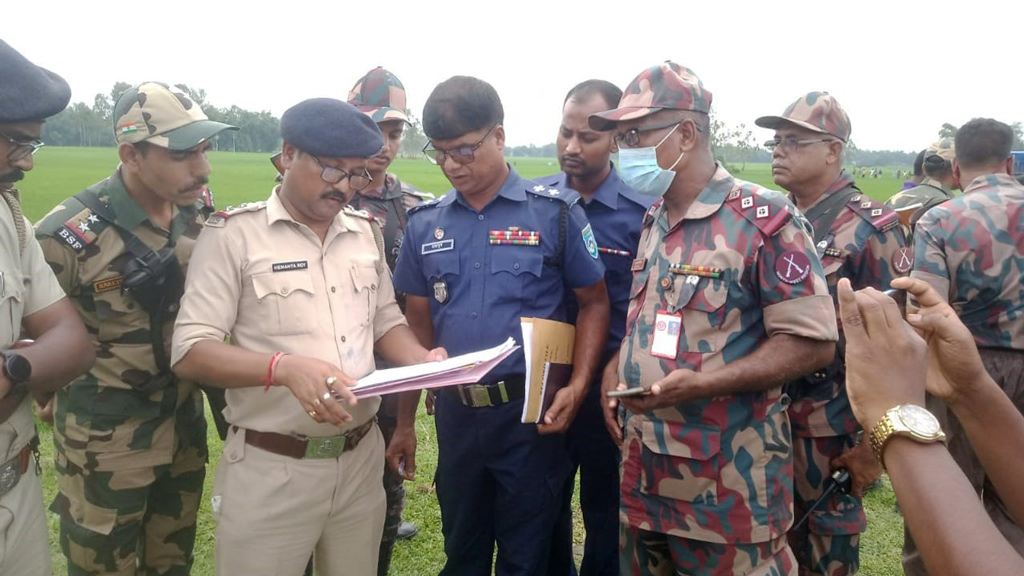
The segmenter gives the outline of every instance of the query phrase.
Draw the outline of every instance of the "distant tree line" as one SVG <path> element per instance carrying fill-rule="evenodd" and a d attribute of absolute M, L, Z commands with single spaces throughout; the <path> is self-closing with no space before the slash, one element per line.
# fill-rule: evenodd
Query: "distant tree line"
<path fill-rule="evenodd" d="M 42 138 L 48 145 L 67 146 L 114 146 L 112 111 L 117 97 L 131 86 L 124 82 L 116 82 L 108 94 L 96 94 L 91 105 L 85 102 L 76 102 L 44 124 Z M 208 104 L 206 91 L 179 84 L 175 86 L 187 94 L 200 105 L 210 119 L 238 126 L 240 131 L 225 131 L 213 142 L 216 150 L 246 152 L 272 152 L 280 149 L 279 119 L 266 110 L 255 112 L 233 105 L 227 108 L 218 108 Z M 742 123 L 737 126 L 727 126 L 712 115 L 711 128 L 711 144 L 715 157 L 732 165 L 771 162 L 771 153 L 763 147 L 763 141 L 755 140 L 754 132 Z M 865 166 L 910 166 L 919 151 L 860 150 L 852 140 L 847 147 L 845 160 L 848 165 Z M 427 141 L 419 119 L 410 113 L 410 125 L 406 129 L 399 155 L 406 157 L 418 157 Z M 531 157 L 554 158 L 557 154 L 554 142 L 539 146 L 532 144 L 506 147 L 505 154 L 509 157 Z M 1024 150 L 1024 127 L 1020 121 L 1012 124 L 1015 135 L 1014 150 Z M 938 137 L 952 137 L 958 127 L 945 122 L 938 132 Z"/>

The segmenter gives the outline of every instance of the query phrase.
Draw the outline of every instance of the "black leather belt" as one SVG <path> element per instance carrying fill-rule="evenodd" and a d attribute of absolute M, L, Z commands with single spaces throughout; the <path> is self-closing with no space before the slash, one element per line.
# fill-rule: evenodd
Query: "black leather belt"
<path fill-rule="evenodd" d="M 463 404 L 470 407 L 487 407 L 498 406 L 515 400 L 522 399 L 525 395 L 525 376 L 518 376 L 495 382 L 456 387 L 457 394 Z"/>

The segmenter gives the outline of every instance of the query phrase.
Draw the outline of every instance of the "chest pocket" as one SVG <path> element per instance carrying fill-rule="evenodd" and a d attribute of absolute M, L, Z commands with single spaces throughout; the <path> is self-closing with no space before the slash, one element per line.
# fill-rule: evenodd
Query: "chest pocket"
<path fill-rule="evenodd" d="M 316 325 L 316 309 L 312 279 L 308 271 L 294 270 L 285 272 L 271 272 L 252 275 L 252 282 L 257 302 L 261 305 L 260 326 L 267 333 L 273 335 L 292 335 L 310 333 Z"/>
<path fill-rule="evenodd" d="M 520 301 L 526 298 L 535 298 L 537 294 L 534 290 L 530 290 L 531 285 L 541 277 L 543 266 L 543 254 L 540 246 L 499 245 L 494 247 L 491 253 L 491 269 L 493 293 L 498 301 Z"/>
<path fill-rule="evenodd" d="M 365 313 L 360 313 L 361 326 L 366 326 L 372 323 L 375 316 L 379 278 L 375 266 L 371 265 L 353 265 L 350 269 L 351 278 L 353 283 L 356 301 L 361 306 L 365 307 Z M 353 309 L 351 313 L 356 314 L 358 309 Z"/>
<path fill-rule="evenodd" d="M 21 322 L 24 310 L 24 289 L 22 276 L 18 271 L 12 270 L 0 271 L 0 279 L 3 289 L 0 295 L 0 337 L 4 338 L 4 341 L 13 342 L 18 339 L 21 329 Z"/>
<path fill-rule="evenodd" d="M 93 294 L 94 311 L 97 319 L 98 340 L 102 342 L 113 342 L 118 340 L 127 333 L 141 328 L 150 329 L 149 316 L 134 299 L 131 295 L 125 293 L 118 287 Z"/>
<path fill-rule="evenodd" d="M 723 327 L 725 320 L 725 306 L 729 290 L 728 273 L 719 279 L 695 276 L 679 275 L 673 280 L 673 293 L 665 296 L 669 303 L 675 305 L 683 315 L 684 338 L 690 351 L 704 353 L 715 352 L 721 349 L 727 334 Z"/>

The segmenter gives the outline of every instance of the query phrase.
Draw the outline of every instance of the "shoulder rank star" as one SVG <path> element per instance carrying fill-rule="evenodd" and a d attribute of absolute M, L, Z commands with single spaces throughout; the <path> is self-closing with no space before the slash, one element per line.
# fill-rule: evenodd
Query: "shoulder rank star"
<path fill-rule="evenodd" d="M 721 278 L 723 270 L 717 267 L 699 266 L 693 266 L 689 264 L 669 264 L 668 271 L 673 274 L 680 274 L 697 277 L 704 277 L 716 279 Z"/>
<path fill-rule="evenodd" d="M 513 245 L 536 246 L 540 246 L 540 232 L 536 231 L 528 231 L 522 230 L 518 227 L 513 226 L 505 230 L 493 230 L 489 231 L 489 244 L 494 245 Z"/>

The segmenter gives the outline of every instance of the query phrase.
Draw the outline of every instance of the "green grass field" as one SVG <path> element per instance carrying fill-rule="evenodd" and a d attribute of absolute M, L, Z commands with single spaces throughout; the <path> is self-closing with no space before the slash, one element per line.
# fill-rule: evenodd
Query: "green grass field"
<path fill-rule="evenodd" d="M 417 481 L 407 483 L 406 518 L 419 526 L 420 532 L 414 539 L 397 543 L 390 573 L 397 576 L 424 576 L 438 573 L 444 561 L 440 514 L 431 482 L 436 466 L 436 443 L 432 419 L 421 409 L 417 422 L 419 442 Z M 26 214 L 34 223 L 63 198 L 70 196 L 112 173 L 117 161 L 114 148 L 54 148 L 43 148 L 36 156 L 36 167 L 19 185 Z M 902 541 L 902 519 L 894 509 L 895 501 L 887 479 L 884 487 L 865 498 L 869 522 L 868 530 L 861 538 L 862 573 L 874 576 L 898 576 L 902 574 L 899 560 Z M 219 206 L 264 199 L 269 195 L 275 173 L 265 154 L 212 152 L 209 157 L 214 170 L 210 184 Z M 221 451 L 221 443 L 211 423 L 209 434 L 210 458 L 195 550 L 196 560 L 193 571 L 196 576 L 213 575 L 213 544 L 214 526 L 210 517 L 209 498 L 215 467 Z M 399 159 L 391 167 L 401 178 L 431 193 L 444 193 L 449 187 L 440 169 L 424 160 Z M 56 491 L 52 458 L 52 436 L 48 427 L 41 424 L 45 500 L 49 504 Z M 509 159 L 524 177 L 537 177 L 557 172 L 557 163 L 552 159 Z M 857 181 L 860 187 L 875 199 L 884 199 L 901 188 L 902 182 L 889 177 Z M 769 166 L 765 164 L 747 164 L 743 170 L 733 166 L 736 177 L 772 187 Z M 55 574 L 66 574 L 66 564 L 57 544 L 57 518 L 49 513 L 49 521 Z M 578 550 L 582 545 L 583 534 L 577 504 L 575 538 Z M 891 174 L 893 168 L 882 169 L 884 173 Z"/>

